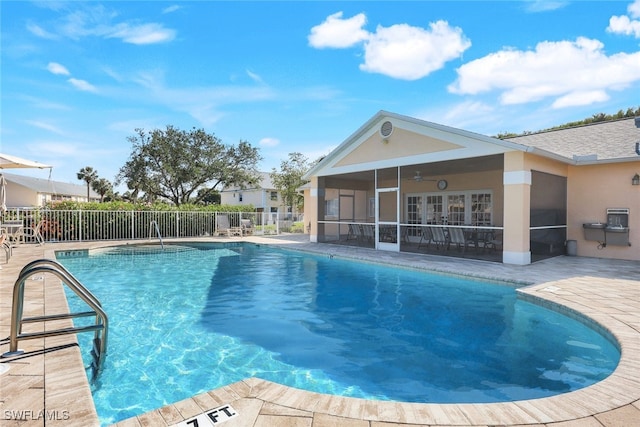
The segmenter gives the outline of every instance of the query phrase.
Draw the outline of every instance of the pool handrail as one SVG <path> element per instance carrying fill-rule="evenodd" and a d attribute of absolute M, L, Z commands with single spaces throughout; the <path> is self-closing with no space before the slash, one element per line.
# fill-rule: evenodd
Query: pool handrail
<path fill-rule="evenodd" d="M 108 317 L 97 298 L 76 278 L 64 267 L 58 262 L 48 259 L 40 259 L 28 263 L 21 271 L 14 285 L 12 307 L 10 331 L 10 345 L 9 352 L 3 353 L 0 357 L 5 358 L 19 355 L 24 352 L 18 349 L 18 341 L 32 339 L 94 331 L 93 349 L 91 353 L 94 360 L 92 364 L 94 371 L 93 378 L 94 380 L 102 369 L 107 346 L 108 328 Z M 22 318 L 24 302 L 24 290 L 27 278 L 40 273 L 50 273 L 57 277 L 62 283 L 66 285 L 93 310 L 75 313 L 47 315 L 27 318 Z M 93 325 L 77 327 L 70 327 L 46 331 L 27 333 L 22 333 L 22 324 L 92 316 L 96 315 L 96 323 Z"/>
<path fill-rule="evenodd" d="M 151 240 L 154 229 L 155 229 L 156 233 L 157 236 L 160 242 L 162 249 L 164 249 L 164 246 L 162 237 L 160 232 L 158 223 L 155 219 L 150 222 L 149 231 L 149 240 Z"/>

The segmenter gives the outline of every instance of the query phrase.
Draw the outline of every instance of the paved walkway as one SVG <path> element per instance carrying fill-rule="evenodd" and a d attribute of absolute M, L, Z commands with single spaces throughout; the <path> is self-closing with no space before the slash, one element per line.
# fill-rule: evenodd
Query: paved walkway
<path fill-rule="evenodd" d="M 201 427 L 209 414 L 224 426 L 356 426 L 361 427 L 424 426 L 488 426 L 493 425 L 575 427 L 627 427 L 640 426 L 640 263 L 576 257 L 558 257 L 527 266 L 510 266 L 494 263 L 413 254 L 378 252 L 366 249 L 305 242 L 306 236 L 264 238 L 254 237 L 248 240 L 261 244 L 275 244 L 336 257 L 343 257 L 438 271 L 447 274 L 459 274 L 532 285 L 522 290 L 523 297 L 565 312 L 605 329 L 621 343 L 622 355 L 619 366 L 610 377 L 588 388 L 544 399 L 490 404 L 426 404 L 370 401 L 308 392 L 253 378 L 229 385 L 118 423 L 118 427 L 196 425 L 185 421 L 197 416 Z M 0 367 L 9 365 L 9 371 L 0 375 L 0 403 L 2 426 L 90 426 L 98 424 L 79 353 L 73 337 L 56 337 L 45 340 L 26 341 L 20 346 L 28 352 L 20 359 L 0 359 Z M 29 260 L 44 257 L 53 258 L 53 250 L 102 246 L 106 244 L 48 244 L 43 247 L 23 245 L 15 250 L 14 256 L 8 264 L 0 264 L 0 337 L 8 336 L 12 286 L 20 270 Z M 38 277 L 28 284 L 25 316 L 59 312 L 66 307 L 61 288 L 52 278 Z M 4 339 L 0 344 L 0 352 L 8 351 L 8 343 Z M 23 420 L 16 420 L 21 413 Z"/>

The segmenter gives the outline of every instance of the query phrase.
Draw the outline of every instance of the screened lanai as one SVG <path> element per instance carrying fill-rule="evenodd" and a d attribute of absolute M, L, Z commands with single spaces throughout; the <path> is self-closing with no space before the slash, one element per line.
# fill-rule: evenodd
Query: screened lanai
<path fill-rule="evenodd" d="M 544 164 L 528 153 L 527 147 L 382 111 L 362 127 L 308 173 L 310 181 L 309 190 L 305 197 L 305 214 L 309 219 L 310 241 L 371 248 L 379 250 L 433 254 L 520 264 L 565 253 L 567 188 L 566 171 L 562 165 Z"/>
<path fill-rule="evenodd" d="M 503 155 L 497 155 L 478 158 L 380 169 L 323 177 L 319 181 L 322 214 L 318 222 L 318 242 L 330 243 L 399 251 L 442 255 L 502 262 L 502 253 L 504 198 L 502 181 L 503 173 Z M 531 191 L 531 226 L 530 237 L 532 256 L 536 260 L 564 253 L 566 234 L 566 178 L 533 171 Z"/>

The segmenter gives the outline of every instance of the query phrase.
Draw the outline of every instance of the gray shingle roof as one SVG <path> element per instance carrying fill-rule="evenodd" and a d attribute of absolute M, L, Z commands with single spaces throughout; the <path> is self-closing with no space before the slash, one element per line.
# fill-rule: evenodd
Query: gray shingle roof
<path fill-rule="evenodd" d="M 636 127 L 634 118 L 629 118 L 614 121 L 600 122 L 588 125 L 552 131 L 548 131 L 506 139 L 512 142 L 540 149 L 565 157 L 571 160 L 591 162 L 598 161 L 613 161 L 637 157 L 640 162 L 640 156 L 635 153 L 635 144 L 640 141 L 640 130 Z"/>
<path fill-rule="evenodd" d="M 80 185 L 55 181 L 44 179 L 6 173 L 4 171 L 0 171 L 4 176 L 7 181 L 25 187 L 42 194 L 52 194 L 70 196 L 86 197 L 87 191 L 86 185 Z M 91 189 L 90 194 L 92 198 L 100 198 L 99 194 L 92 190 Z"/>

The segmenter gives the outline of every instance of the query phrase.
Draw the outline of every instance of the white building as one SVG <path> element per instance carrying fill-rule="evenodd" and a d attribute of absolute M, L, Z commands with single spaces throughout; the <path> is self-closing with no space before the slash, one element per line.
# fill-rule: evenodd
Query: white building
<path fill-rule="evenodd" d="M 86 185 L 81 185 L 54 181 L 46 179 L 37 178 L 1 172 L 6 181 L 6 204 L 8 208 L 23 207 L 44 207 L 48 202 L 63 201 L 87 202 L 87 189 Z M 100 195 L 94 191 L 90 189 L 90 201 L 100 201 Z"/>
<path fill-rule="evenodd" d="M 278 213 L 281 217 L 288 213 L 292 212 L 290 207 L 285 208 L 284 203 L 279 191 L 275 189 L 268 172 L 260 172 L 260 181 L 254 185 L 250 185 L 243 189 L 238 186 L 234 186 L 228 187 L 221 191 L 221 205 L 246 206 L 253 206 L 255 211 L 261 213 Z"/>

